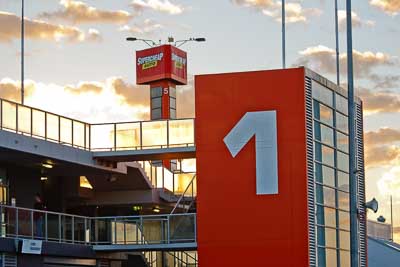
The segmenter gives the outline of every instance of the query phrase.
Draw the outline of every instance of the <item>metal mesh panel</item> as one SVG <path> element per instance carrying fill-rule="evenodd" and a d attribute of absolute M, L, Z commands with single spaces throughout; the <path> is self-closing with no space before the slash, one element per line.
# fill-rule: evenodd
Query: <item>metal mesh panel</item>
<path fill-rule="evenodd" d="M 367 244 L 366 235 L 367 231 L 366 226 L 366 210 L 364 205 L 365 201 L 365 186 L 364 163 L 363 126 L 363 119 L 362 104 L 356 103 L 355 109 L 356 119 L 355 125 L 356 129 L 356 158 L 357 174 L 357 178 L 358 200 L 357 200 L 360 217 L 358 226 L 359 232 L 359 244 L 360 266 L 362 267 L 367 266 Z"/>
<path fill-rule="evenodd" d="M 308 215 L 309 237 L 309 267 L 316 267 L 316 249 L 315 216 L 315 198 L 314 175 L 314 170 L 313 157 L 314 153 L 313 148 L 313 122 L 312 99 L 312 94 L 311 79 L 307 77 L 305 79 L 305 90 L 306 112 L 306 129 L 307 151 L 307 172 L 308 194 Z"/>

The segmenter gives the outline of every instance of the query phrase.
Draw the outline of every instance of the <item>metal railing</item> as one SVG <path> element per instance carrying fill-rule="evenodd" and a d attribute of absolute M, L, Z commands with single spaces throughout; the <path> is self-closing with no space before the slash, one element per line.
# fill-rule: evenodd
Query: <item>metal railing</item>
<path fill-rule="evenodd" d="M 185 194 L 186 197 L 193 197 L 197 195 L 196 181 L 192 181 L 195 174 L 192 170 L 189 172 L 183 172 L 181 171 L 177 173 L 174 172 L 165 167 L 165 164 L 161 161 L 143 161 L 139 163 L 146 174 L 148 179 L 154 188 L 161 188 L 165 189 L 169 191 L 174 195 L 180 195 Z M 190 189 L 186 188 L 191 184 L 193 185 Z"/>
<path fill-rule="evenodd" d="M 86 150 L 95 151 L 107 151 L 136 150 L 156 148 L 166 148 L 194 146 L 194 119 L 159 120 L 155 121 L 124 122 L 114 123 L 91 124 L 77 120 L 72 119 L 42 110 L 23 105 L 10 101 L 4 99 L 0 99 L 0 129 L 13 132 Z"/>
<path fill-rule="evenodd" d="M 87 217 L 54 212 L 29 209 L 3 205 L 0 205 L 0 237 L 19 239 L 36 239 L 52 242 L 95 245 L 145 245 L 147 246 L 165 244 L 188 243 L 195 243 L 197 238 L 196 227 L 196 214 L 168 214 L 137 216 L 97 217 Z"/>

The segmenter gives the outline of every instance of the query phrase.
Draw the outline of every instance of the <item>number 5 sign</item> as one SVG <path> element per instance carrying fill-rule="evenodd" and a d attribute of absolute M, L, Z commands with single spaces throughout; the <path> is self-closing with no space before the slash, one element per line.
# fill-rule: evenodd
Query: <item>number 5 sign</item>
<path fill-rule="evenodd" d="M 250 140 L 255 135 L 256 164 L 256 191 L 257 195 L 263 195 L 278 194 L 278 169 L 277 146 L 277 128 L 276 111 L 262 111 L 258 112 L 247 112 L 239 121 L 224 139 L 224 142 L 234 159 L 242 149 Z"/>

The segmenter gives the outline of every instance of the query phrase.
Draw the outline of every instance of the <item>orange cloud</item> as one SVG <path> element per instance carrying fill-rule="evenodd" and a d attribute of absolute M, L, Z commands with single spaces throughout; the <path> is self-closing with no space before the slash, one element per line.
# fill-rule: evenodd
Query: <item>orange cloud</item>
<path fill-rule="evenodd" d="M 232 3 L 239 6 L 250 8 L 252 8 L 259 11 L 265 15 L 273 18 L 277 21 L 281 21 L 281 8 L 282 6 L 281 1 L 267 0 L 231 0 Z M 322 11 L 318 9 L 314 8 L 310 8 L 304 9 L 300 3 L 285 3 L 286 11 L 286 22 L 288 23 L 307 22 L 307 18 L 311 16 L 317 16 L 321 15 Z"/>
<path fill-rule="evenodd" d="M 384 145 L 389 144 L 400 141 L 400 130 L 398 130 L 390 128 L 381 128 L 377 131 L 372 131 L 366 132 L 364 136 L 365 140 L 365 144 L 368 146 L 379 145 Z"/>
<path fill-rule="evenodd" d="M 376 167 L 389 166 L 396 163 L 399 159 L 400 155 L 400 147 L 394 146 L 373 146 L 371 147 L 367 147 L 365 153 L 365 157 L 366 167 L 369 168 Z"/>
<path fill-rule="evenodd" d="M 21 96 L 21 85 L 19 81 L 14 81 L 10 79 L 6 78 L 0 80 L 0 98 L 10 100 L 16 102 L 20 102 Z M 34 92 L 36 87 L 35 88 L 35 83 L 31 81 L 25 81 L 25 95 L 26 97 L 30 97 Z"/>
<path fill-rule="evenodd" d="M 394 92 L 388 91 L 374 91 L 367 89 L 363 88 L 363 89 L 358 90 L 358 96 L 363 100 L 364 106 L 364 110 L 366 114 L 371 113 L 381 113 L 400 112 L 400 94 Z"/>
<path fill-rule="evenodd" d="M 317 69 L 321 72 L 325 72 L 331 74 L 336 74 L 336 50 L 320 45 L 318 46 L 311 47 L 299 52 L 300 56 L 296 61 L 294 65 L 297 66 L 305 66 L 313 69 Z M 355 76 L 359 78 L 364 78 L 368 79 L 372 73 L 373 70 L 379 67 L 386 66 L 395 66 L 399 63 L 397 58 L 381 52 L 376 52 L 376 53 L 369 51 L 362 52 L 355 50 L 353 51 L 354 63 L 354 68 Z M 343 53 L 340 56 L 341 74 L 347 74 L 347 54 Z"/>
<path fill-rule="evenodd" d="M 358 14 L 353 11 L 352 14 L 352 24 L 353 28 L 359 28 L 364 26 L 371 27 L 375 26 L 375 22 L 371 20 L 367 20 L 365 21 L 360 18 Z M 338 22 L 340 31 L 345 31 L 347 27 L 346 22 L 347 15 L 345 10 L 339 10 L 338 13 Z"/>
<path fill-rule="evenodd" d="M 79 1 L 69 0 L 61 0 L 60 3 L 64 8 L 54 12 L 44 12 L 39 15 L 40 18 L 51 19 L 59 19 L 77 24 L 88 23 L 106 23 L 121 24 L 126 23 L 131 20 L 133 16 L 129 13 L 125 11 L 120 10 L 116 11 L 100 10 L 96 8 L 90 6 L 85 3 Z"/>
<path fill-rule="evenodd" d="M 400 11 L 400 0 L 370 0 L 370 4 L 378 8 L 391 15 L 397 15 Z"/>
<path fill-rule="evenodd" d="M 25 38 L 33 40 L 43 40 L 56 41 L 65 40 L 69 42 L 80 42 L 86 40 L 86 34 L 79 29 L 75 27 L 66 26 L 54 24 L 38 20 L 33 20 L 25 17 Z M 20 39 L 20 32 L 21 18 L 14 14 L 0 11 L 0 42 L 10 42 L 16 39 Z"/>
<path fill-rule="evenodd" d="M 164 26 L 150 19 L 146 19 L 143 23 L 138 24 L 138 23 L 132 26 L 127 25 L 120 27 L 119 31 L 123 31 L 132 33 L 136 34 L 147 35 L 151 35 L 159 31 L 164 28 Z"/>

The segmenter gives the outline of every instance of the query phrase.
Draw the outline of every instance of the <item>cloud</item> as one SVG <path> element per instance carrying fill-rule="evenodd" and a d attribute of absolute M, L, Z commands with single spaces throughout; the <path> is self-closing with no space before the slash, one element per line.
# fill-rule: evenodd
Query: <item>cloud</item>
<path fill-rule="evenodd" d="M 232 3 L 236 5 L 248 8 L 252 8 L 264 14 L 265 15 L 273 18 L 277 21 L 281 21 L 281 13 L 282 5 L 281 1 L 271 0 L 231 0 Z M 314 16 L 318 16 L 322 14 L 322 10 L 315 8 L 308 8 L 304 9 L 300 3 L 285 3 L 286 17 L 286 22 L 288 23 L 307 22 L 307 18 Z"/>
<path fill-rule="evenodd" d="M 194 77 L 193 75 L 188 77 L 188 84 L 185 86 L 181 86 L 177 87 L 177 114 L 178 118 L 194 118 L 195 116 L 195 100 L 194 81 Z"/>
<path fill-rule="evenodd" d="M 116 94 L 121 97 L 123 102 L 131 106 L 137 105 L 150 106 L 150 88 L 147 86 L 130 84 L 126 82 L 121 78 L 110 78 L 110 82 Z"/>
<path fill-rule="evenodd" d="M 396 166 L 392 168 L 387 172 L 385 173 L 384 174 L 381 179 L 377 182 L 378 188 L 381 194 L 384 195 L 388 195 L 399 196 L 400 194 L 400 167 Z"/>
<path fill-rule="evenodd" d="M 365 21 L 360 18 L 358 14 L 353 11 L 352 14 L 352 24 L 353 28 L 359 28 L 364 26 L 371 27 L 375 26 L 375 21 L 369 20 Z M 347 15 L 345 10 L 339 10 L 338 13 L 338 18 L 339 30 L 341 31 L 345 31 L 347 27 L 346 22 Z"/>
<path fill-rule="evenodd" d="M 376 167 L 389 166 L 395 164 L 399 162 L 400 156 L 400 147 L 396 146 L 373 146 L 371 147 L 367 147 L 365 153 L 365 159 L 366 167 L 369 168 Z"/>
<path fill-rule="evenodd" d="M 400 130 L 398 130 L 390 128 L 380 128 L 379 130 L 366 132 L 364 136 L 366 145 L 369 146 L 385 145 L 400 141 Z"/>
<path fill-rule="evenodd" d="M 20 102 L 21 96 L 21 85 L 19 81 L 14 81 L 8 78 L 3 78 L 5 79 L 0 80 L 0 98 L 5 99 L 16 102 Z M 34 93 L 35 89 L 35 83 L 29 80 L 27 80 L 24 85 L 25 89 L 25 94 L 24 92 L 25 97 L 29 97 Z"/>
<path fill-rule="evenodd" d="M 176 15 L 181 14 L 184 12 L 185 8 L 179 5 L 171 3 L 169 0 L 133 0 L 131 4 L 136 11 L 141 12 L 146 9 L 150 9 L 156 11 L 169 14 L 172 15 Z"/>
<path fill-rule="evenodd" d="M 65 88 L 64 90 L 69 93 L 79 95 L 83 93 L 89 93 L 100 94 L 103 90 L 103 86 L 101 83 L 95 82 L 79 82 L 77 86 L 69 85 L 65 86 Z"/>
<path fill-rule="evenodd" d="M 317 69 L 321 72 L 325 72 L 331 74 L 336 74 L 336 54 L 335 50 L 321 45 L 309 47 L 304 50 L 299 52 L 300 56 L 294 63 L 295 66 L 305 66 L 313 69 Z M 398 59 L 388 54 L 377 52 L 376 53 L 369 51 L 362 52 L 355 50 L 353 51 L 354 67 L 354 71 L 357 78 L 369 78 L 375 68 L 386 66 L 393 66 L 398 65 Z M 339 57 L 342 75 L 347 73 L 347 53 L 342 53 Z"/>
<path fill-rule="evenodd" d="M 382 89 L 395 88 L 399 87 L 400 77 L 400 75 L 393 75 L 384 73 L 386 74 L 382 76 L 375 74 L 370 75 L 371 81 L 373 81 L 375 84 L 375 89 Z"/>
<path fill-rule="evenodd" d="M 358 95 L 362 100 L 364 104 L 364 110 L 366 114 L 377 113 L 385 113 L 400 112 L 400 94 L 394 92 L 388 91 L 375 91 L 363 88 L 358 90 Z"/>
<path fill-rule="evenodd" d="M 393 16 L 397 15 L 400 11 L 400 0 L 371 0 L 369 1 L 371 5 L 376 7 Z"/>
<path fill-rule="evenodd" d="M 97 29 L 92 29 L 92 28 L 88 30 L 87 40 L 94 42 L 101 42 L 103 39 L 100 33 Z"/>
<path fill-rule="evenodd" d="M 38 20 L 32 20 L 25 17 L 25 38 L 33 40 L 45 40 L 56 41 L 65 40 L 71 42 L 79 42 L 85 40 L 85 35 L 82 31 L 75 27 L 66 26 L 53 24 L 46 22 Z M 0 11 L 0 42 L 10 42 L 16 39 L 20 39 L 20 30 L 21 18 L 14 14 Z"/>
<path fill-rule="evenodd" d="M 71 22 L 75 24 L 92 23 L 103 23 L 122 24 L 126 23 L 131 20 L 133 16 L 129 13 L 125 11 L 120 10 L 116 11 L 100 10 L 94 7 L 92 7 L 83 2 L 71 0 L 61 0 L 60 3 L 63 7 L 63 9 L 60 9 L 54 12 L 44 12 L 39 14 L 39 18 L 46 19 L 59 19 Z"/>
<path fill-rule="evenodd" d="M 129 32 L 131 33 L 145 35 L 151 35 L 163 29 L 165 27 L 164 26 L 150 19 L 146 19 L 143 23 L 138 24 L 137 22 L 134 26 L 125 25 L 121 27 L 120 27 L 119 31 Z"/>

